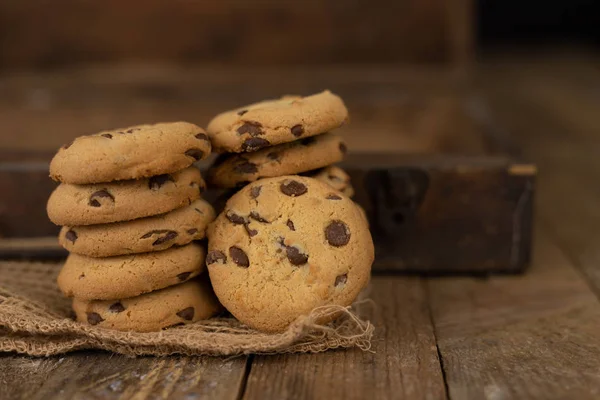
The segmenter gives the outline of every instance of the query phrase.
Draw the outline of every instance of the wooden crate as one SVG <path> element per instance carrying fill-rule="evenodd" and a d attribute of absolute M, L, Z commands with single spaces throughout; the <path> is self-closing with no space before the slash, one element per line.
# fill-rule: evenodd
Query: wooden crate
<path fill-rule="evenodd" d="M 375 270 L 445 273 L 468 272 L 515 272 L 524 270 L 530 260 L 532 213 L 536 167 L 522 161 L 498 123 L 475 92 L 463 94 L 443 74 L 422 72 L 402 73 L 396 69 L 348 68 L 222 70 L 174 68 L 126 67 L 81 70 L 0 78 L 4 96 L 0 98 L 0 237 L 0 258 L 14 257 L 41 258 L 65 256 L 52 237 L 59 230 L 46 219 L 45 203 L 55 184 L 48 177 L 48 163 L 56 148 L 79 135 L 113 127 L 153 121 L 186 120 L 202 125 L 219 111 L 251 101 L 276 95 L 284 88 L 289 93 L 310 93 L 329 87 L 344 98 L 350 110 L 351 122 L 339 131 L 346 139 L 351 153 L 344 164 L 350 173 L 357 190 L 356 199 L 368 212 L 377 252 Z"/>

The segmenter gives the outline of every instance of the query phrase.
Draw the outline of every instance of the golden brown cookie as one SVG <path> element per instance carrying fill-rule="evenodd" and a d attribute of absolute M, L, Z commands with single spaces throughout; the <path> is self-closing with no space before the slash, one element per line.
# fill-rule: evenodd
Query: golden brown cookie
<path fill-rule="evenodd" d="M 354 196 L 354 189 L 351 184 L 349 175 L 341 168 L 334 165 L 330 165 L 326 167 L 306 174 L 306 175 L 328 184 L 329 186 L 349 197 Z"/>
<path fill-rule="evenodd" d="M 102 257 L 164 250 L 175 245 L 180 246 L 187 244 L 194 240 L 204 239 L 207 225 L 215 219 L 215 213 L 212 206 L 203 199 L 198 199 L 188 206 L 180 208 L 165 214 L 130 221 L 105 224 L 81 226 L 64 226 L 59 235 L 59 242 L 63 247 L 71 252 L 92 257 Z"/>
<path fill-rule="evenodd" d="M 254 181 L 261 178 L 295 174 L 323 167 L 342 160 L 345 154 L 346 146 L 343 140 L 337 135 L 328 133 L 266 148 L 252 153 L 244 153 L 221 156 L 209 171 L 208 176 L 210 183 L 220 187 L 228 188 Z"/>
<path fill-rule="evenodd" d="M 220 311 L 221 307 L 217 300 L 207 279 L 195 279 L 184 283 L 135 297 L 113 300 L 97 301 L 88 301 L 75 298 L 72 304 L 78 321 L 108 329 L 143 332 L 156 331 L 170 327 L 187 324 L 210 318 Z"/>
<path fill-rule="evenodd" d="M 171 174 L 165 174 L 144 179 L 85 185 L 60 184 L 51 195 L 47 204 L 47 212 L 50 220 L 57 225 L 66 225 L 70 226 L 98 224 L 130 220 L 164 213 L 189 204 L 200 197 L 200 193 L 205 189 L 205 183 L 198 169 L 192 166 Z"/>
<path fill-rule="evenodd" d="M 327 305 L 349 306 L 368 281 L 374 256 L 374 247 L 366 221 L 354 202 L 324 183 L 308 177 L 284 176 L 259 180 L 244 187 L 227 202 L 225 209 L 208 228 L 209 250 L 206 261 L 215 292 L 220 301 L 236 318 L 255 329 L 270 332 L 283 330 L 299 316 L 307 314 L 316 307 Z"/>
<path fill-rule="evenodd" d="M 180 283 L 192 278 L 203 271 L 206 251 L 200 244 L 191 243 L 182 247 L 171 248 L 164 251 L 102 258 L 94 258 L 71 253 L 67 259 L 57 279 L 59 288 L 68 297 L 75 297 L 85 300 L 107 300 L 131 297 Z"/>
<path fill-rule="evenodd" d="M 50 163 L 50 176 L 57 181 L 74 184 L 85 184 L 142 178 L 175 172 L 189 166 L 193 163 L 208 156 L 211 151 L 211 144 L 204 130 L 196 125 L 185 122 L 176 122 L 151 125 L 142 125 L 102 132 L 93 135 L 77 137 L 71 144 L 61 147 Z"/>
<path fill-rule="evenodd" d="M 207 131 L 217 152 L 249 152 L 258 150 L 266 147 L 289 142 L 330 131 L 343 125 L 348 117 L 348 112 L 342 100 L 336 95 L 328 91 L 305 97 L 295 96 L 286 96 L 276 100 L 265 101 L 249 105 L 219 114 L 208 124 Z"/>

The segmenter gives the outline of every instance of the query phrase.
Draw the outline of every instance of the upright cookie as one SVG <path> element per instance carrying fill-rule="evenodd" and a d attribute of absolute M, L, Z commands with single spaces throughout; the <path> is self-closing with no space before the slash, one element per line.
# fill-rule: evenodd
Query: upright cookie
<path fill-rule="evenodd" d="M 193 242 L 185 246 L 173 248 L 158 252 L 100 258 L 93 258 L 72 253 L 68 257 L 57 279 L 59 288 L 68 297 L 74 297 L 85 300 L 107 300 L 131 297 L 181 283 L 203 272 L 206 250 L 200 245 Z"/>
<path fill-rule="evenodd" d="M 368 281 L 374 256 L 373 242 L 365 220 L 352 200 L 334 190 L 326 184 L 308 177 L 285 176 L 265 179 L 247 185 L 229 200 L 225 209 L 208 228 L 209 250 L 206 261 L 215 293 L 225 307 L 242 322 L 258 330 L 270 332 L 283 330 L 299 316 L 307 314 L 315 307 L 332 304 L 349 306 Z"/>
<path fill-rule="evenodd" d="M 251 153 L 236 154 L 228 156 L 222 156 L 209 171 L 209 181 L 216 186 L 225 187 L 234 187 L 239 184 L 254 181 L 261 178 L 295 174 L 323 167 L 342 160 L 346 151 L 346 145 L 340 137 L 330 133 L 311 137 L 292 142 L 270 147 Z"/>
<path fill-rule="evenodd" d="M 210 318 L 220 311 L 221 307 L 218 302 L 207 279 L 192 280 L 182 284 L 134 297 L 115 300 L 101 301 L 87 301 L 75 298 L 72 304 L 78 321 L 108 329 L 143 332 L 156 331 L 169 327 L 183 325 Z"/>
<path fill-rule="evenodd" d="M 204 130 L 196 125 L 185 122 L 176 122 L 151 125 L 142 125 L 78 137 L 71 143 L 61 148 L 51 161 L 50 168 L 50 176 L 57 181 L 74 184 L 86 184 L 121 180 L 136 179 L 175 172 L 189 166 L 193 163 L 208 156 L 211 151 L 211 144 Z"/>
<path fill-rule="evenodd" d="M 329 186 L 349 197 L 354 196 L 354 189 L 351 184 L 349 175 L 341 168 L 334 165 L 330 165 L 326 167 L 306 174 L 306 175 L 328 184 Z"/>
<path fill-rule="evenodd" d="M 101 257 L 157 251 L 163 250 L 176 245 L 180 246 L 205 237 L 207 225 L 215 219 L 215 213 L 212 206 L 203 199 L 198 199 L 188 206 L 180 208 L 165 214 L 124 222 L 83 226 L 63 227 L 59 235 L 59 242 L 63 247 L 71 252 L 92 257 Z"/>
<path fill-rule="evenodd" d="M 47 212 L 50 220 L 55 224 L 68 226 L 98 224 L 130 220 L 165 213 L 188 204 L 199 198 L 206 185 L 198 169 L 193 166 L 171 174 L 164 174 L 145 179 L 86 185 L 60 184 L 51 195 L 47 204 Z"/>
<path fill-rule="evenodd" d="M 328 90 L 308 97 L 286 96 L 280 99 L 265 101 L 249 105 L 217 115 L 208 125 L 207 131 L 216 150 L 222 152 L 251 152 L 270 146 L 293 141 L 326 132 L 339 127 L 348 119 L 348 112 L 342 100 Z"/>

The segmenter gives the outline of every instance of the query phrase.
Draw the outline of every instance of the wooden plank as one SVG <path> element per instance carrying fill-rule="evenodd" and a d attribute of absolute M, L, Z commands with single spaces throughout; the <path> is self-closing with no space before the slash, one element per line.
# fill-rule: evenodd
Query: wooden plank
<path fill-rule="evenodd" d="M 536 231 L 537 240 L 534 257 L 535 263 L 526 275 L 509 277 L 495 277 L 485 280 L 470 278 L 437 279 L 428 281 L 433 321 L 450 397 L 464 399 L 497 398 L 579 399 L 598 398 L 600 392 L 600 341 L 600 304 L 585 282 L 555 243 L 551 241 L 545 232 Z"/>
<path fill-rule="evenodd" d="M 453 48 L 445 40 L 455 26 L 447 24 L 444 2 L 440 0 L 381 0 L 377 2 L 358 0 L 349 3 L 337 0 L 297 2 L 293 1 L 261 0 L 248 7 L 245 1 L 193 2 L 179 1 L 176 6 L 160 1 L 130 0 L 124 4 L 118 0 L 107 0 L 102 4 L 72 0 L 55 0 L 50 7 L 34 7 L 19 1 L 0 2 L 0 23 L 4 45 L 0 49 L 1 67 L 37 68 L 66 66 L 93 61 L 98 62 L 116 61 L 201 62 L 217 64 L 234 63 L 247 65 L 336 63 L 451 62 L 451 51 L 462 42 L 453 42 Z M 462 9 L 467 5 L 463 2 L 453 2 L 453 8 Z M 107 25 L 120 28 L 106 29 Z"/>
<path fill-rule="evenodd" d="M 35 358 L 11 355 L 0 355 L 0 397 L 8 399 L 46 400 L 51 399 L 147 399 L 183 399 L 200 398 L 223 399 L 238 399 L 243 387 L 247 357 L 241 357 L 226 359 L 211 357 L 149 357 L 129 358 L 121 355 L 92 351 L 45 358 Z"/>
<path fill-rule="evenodd" d="M 369 294 L 375 303 L 366 305 L 369 312 L 368 316 L 377 328 L 373 342 L 372 352 L 363 352 L 357 349 L 344 351 L 334 351 L 312 355 L 300 354 L 255 357 L 249 374 L 244 399 L 331 399 L 335 398 L 354 399 L 445 399 L 446 395 L 425 293 L 422 281 L 418 278 L 376 277 L 372 281 Z"/>

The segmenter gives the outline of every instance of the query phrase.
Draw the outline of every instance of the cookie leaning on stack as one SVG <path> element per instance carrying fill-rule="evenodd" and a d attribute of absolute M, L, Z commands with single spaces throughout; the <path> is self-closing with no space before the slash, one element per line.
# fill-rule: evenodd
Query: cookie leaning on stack
<path fill-rule="evenodd" d="M 72 143 L 60 149 L 51 162 L 50 176 L 61 183 L 49 198 L 47 209 L 50 221 L 63 226 L 59 236 L 60 244 L 71 252 L 58 278 L 59 287 L 66 296 L 74 297 L 73 306 L 78 320 L 110 329 L 147 331 L 158 330 L 173 325 L 192 322 L 209 317 L 218 311 L 220 307 L 205 276 L 193 279 L 203 272 L 206 251 L 203 246 L 192 241 L 204 238 L 207 226 L 215 217 L 212 207 L 199 197 L 205 185 L 200 173 L 192 164 L 210 154 L 211 145 L 205 132 L 195 125 L 183 122 L 143 125 L 79 137 Z"/>
<path fill-rule="evenodd" d="M 209 250 L 206 260 L 214 290 L 223 305 L 239 320 L 256 329 L 269 332 L 282 331 L 297 318 L 320 306 L 332 305 L 349 306 L 368 282 L 374 255 L 374 248 L 366 220 L 354 202 L 328 185 L 313 178 L 296 176 L 285 176 L 259 180 L 246 186 L 229 199 L 224 210 L 209 228 Z"/>

